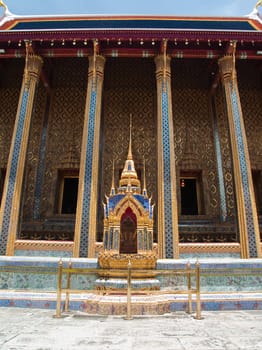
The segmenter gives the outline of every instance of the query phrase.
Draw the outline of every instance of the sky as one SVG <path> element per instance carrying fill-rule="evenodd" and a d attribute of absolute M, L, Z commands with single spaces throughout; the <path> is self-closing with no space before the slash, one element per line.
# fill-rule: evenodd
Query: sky
<path fill-rule="evenodd" d="M 13 14 L 20 15 L 52 15 L 75 14 L 119 14 L 128 15 L 132 14 L 136 15 L 140 14 L 145 15 L 163 15 L 186 16 L 243 16 L 248 15 L 252 11 L 258 0 L 72 0 L 4 0 L 9 9 Z M 262 13 L 262 7 L 260 7 L 260 13 Z M 4 13 L 1 8 L 0 13 Z"/>

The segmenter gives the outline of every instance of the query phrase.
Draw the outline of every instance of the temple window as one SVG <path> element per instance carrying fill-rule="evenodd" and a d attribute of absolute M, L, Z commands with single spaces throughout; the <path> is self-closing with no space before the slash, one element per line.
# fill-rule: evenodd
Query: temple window
<path fill-rule="evenodd" d="M 1 206 L 1 201 L 3 193 L 4 185 L 5 177 L 6 173 L 6 169 L 5 168 L 1 168 L 0 171 L 0 204 Z"/>
<path fill-rule="evenodd" d="M 180 195 L 181 199 L 180 204 L 180 215 L 199 215 L 203 214 L 203 208 L 202 201 L 203 203 L 202 194 L 202 180 L 200 172 L 181 172 L 180 177 Z"/>
<path fill-rule="evenodd" d="M 78 190 L 79 174 L 78 176 L 79 171 L 77 170 L 59 170 L 58 175 L 58 187 L 59 191 L 58 200 L 58 213 L 61 214 L 76 214 L 77 198 Z"/>
<path fill-rule="evenodd" d="M 262 171 L 260 170 L 252 170 L 252 175 L 254 191 L 258 215 L 262 215 Z"/>

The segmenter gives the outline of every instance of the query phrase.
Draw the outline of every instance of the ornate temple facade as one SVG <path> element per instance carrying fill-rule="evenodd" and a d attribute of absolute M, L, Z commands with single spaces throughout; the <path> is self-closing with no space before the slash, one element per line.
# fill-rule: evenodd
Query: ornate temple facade
<path fill-rule="evenodd" d="M 178 258 L 184 256 L 239 256 L 243 258 L 261 257 L 262 201 L 262 19 L 256 7 L 248 17 L 212 18 L 132 16 L 43 16 L 33 17 L 13 15 L 7 8 L 0 8 L 0 144 L 0 255 L 96 257 L 104 249 L 114 249 L 120 253 L 135 253 L 149 249 L 155 251 L 159 258 Z M 129 116 L 132 115 L 132 153 L 130 146 Z M 110 229 L 118 233 L 110 238 Z M 114 187 L 119 180 L 119 186 L 117 194 Z M 128 238 L 131 226 L 133 239 Z"/>

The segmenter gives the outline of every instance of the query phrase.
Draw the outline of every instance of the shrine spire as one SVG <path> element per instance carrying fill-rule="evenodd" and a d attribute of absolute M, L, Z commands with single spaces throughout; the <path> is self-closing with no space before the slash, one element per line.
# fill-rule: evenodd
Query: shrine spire
<path fill-rule="evenodd" d="M 114 161 L 113 159 L 112 174 L 112 181 L 110 194 L 113 195 L 115 195 L 115 185 L 114 170 Z"/>
<path fill-rule="evenodd" d="M 130 160 L 134 159 L 133 158 L 132 153 L 132 114 L 130 114 L 130 123 L 129 130 L 130 128 L 129 133 L 129 146 L 128 155 L 127 159 Z"/>

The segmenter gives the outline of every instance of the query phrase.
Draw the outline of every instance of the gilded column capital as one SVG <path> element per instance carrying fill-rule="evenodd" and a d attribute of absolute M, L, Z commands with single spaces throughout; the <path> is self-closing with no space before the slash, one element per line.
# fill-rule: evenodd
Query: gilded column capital
<path fill-rule="evenodd" d="M 221 58 L 218 60 L 219 70 L 220 71 L 223 83 L 229 82 L 233 80 L 233 78 L 236 78 L 236 72 L 234 58 L 232 55 L 225 55 L 225 56 Z"/>
<path fill-rule="evenodd" d="M 93 74 L 94 74 L 94 72 L 98 73 L 99 76 L 103 75 L 104 71 L 105 62 L 106 60 L 104 56 L 98 55 L 92 55 L 94 56 L 89 56 L 89 69 L 88 67 L 89 76 Z"/>
<path fill-rule="evenodd" d="M 31 79 L 32 78 L 38 79 L 41 73 L 42 66 L 43 64 L 43 60 L 40 56 L 36 55 L 32 54 L 34 55 L 29 55 L 26 59 L 25 73 L 26 71 L 29 75 Z"/>
<path fill-rule="evenodd" d="M 156 70 L 156 79 L 159 80 L 166 76 L 166 77 L 170 78 L 171 76 L 171 57 L 167 55 L 162 54 L 155 57 L 154 62 L 155 60 Z"/>

